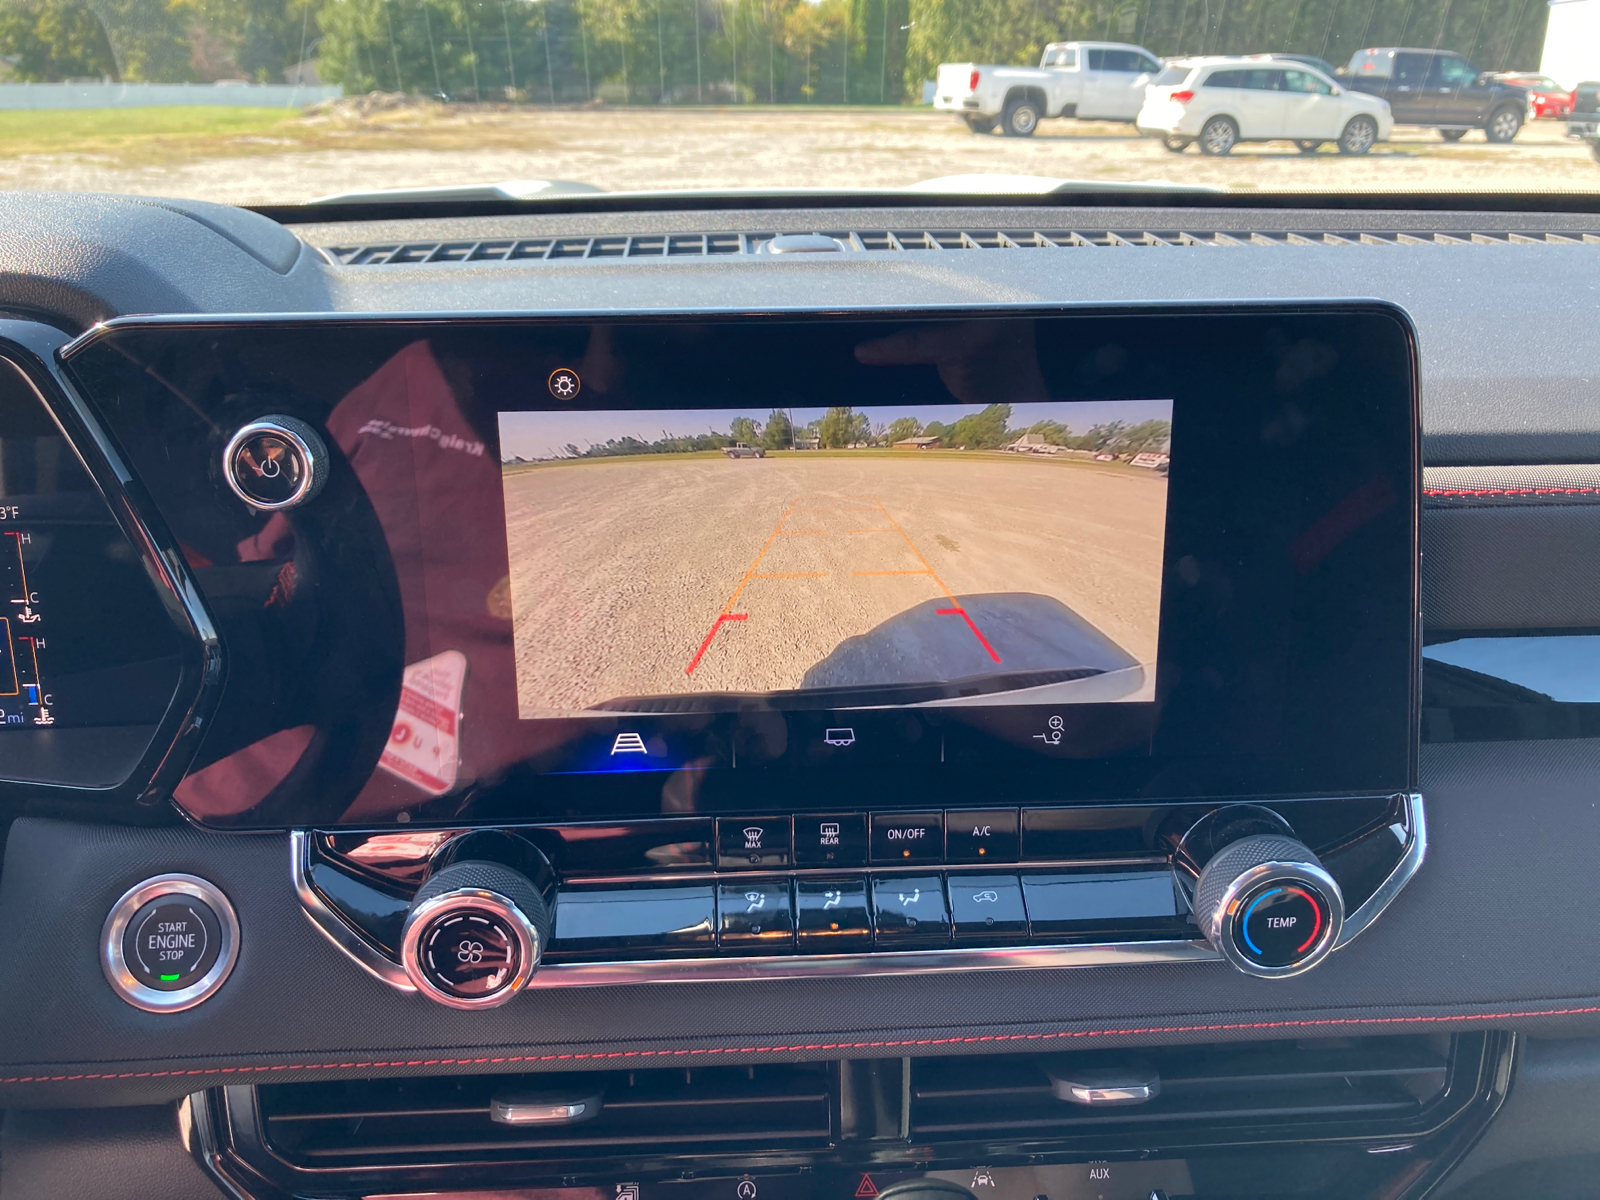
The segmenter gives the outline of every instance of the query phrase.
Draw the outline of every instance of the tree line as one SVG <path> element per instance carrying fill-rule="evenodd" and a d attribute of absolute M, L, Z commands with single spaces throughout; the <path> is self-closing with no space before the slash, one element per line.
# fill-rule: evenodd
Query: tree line
<path fill-rule="evenodd" d="M 581 447 L 570 442 L 554 457 L 576 459 L 718 451 L 739 444 L 773 450 L 818 448 L 823 449 L 880 448 L 918 437 L 936 438 L 939 446 L 962 449 L 1001 449 L 1029 433 L 1061 448 L 1126 455 L 1166 449 L 1170 441 L 1171 422 L 1159 419 L 1130 424 L 1121 420 L 1095 424 L 1086 433 L 1076 434 L 1069 426 L 1053 420 L 1039 421 L 1019 430 L 1011 428 L 1012 405 L 994 403 L 976 413 L 966 414 L 951 423 L 935 421 L 924 424 L 909 416 L 886 423 L 874 423 L 868 414 L 846 406 L 832 407 L 804 425 L 795 426 L 787 409 L 773 409 L 764 423 L 746 415 L 733 418 L 726 434 L 712 430 L 702 434 L 668 434 L 652 441 L 630 436 Z"/>
<path fill-rule="evenodd" d="M 773 103 L 892 104 L 918 101 L 940 62 L 1036 63 L 1047 42 L 1090 39 L 1135 42 L 1161 55 L 1278 52 L 1313 54 L 1339 64 L 1367 45 L 1420 45 L 1460 51 L 1489 70 L 1536 67 L 1543 41 L 1547 5 L 1538 0 L 1037 0 L 0 0 L 0 58 L 15 81 L 90 78 L 160 82 L 202 82 L 226 78 L 281 82 L 285 68 L 314 57 L 324 78 L 354 92 L 382 90 L 471 99 L 540 103 L 715 104 Z"/>

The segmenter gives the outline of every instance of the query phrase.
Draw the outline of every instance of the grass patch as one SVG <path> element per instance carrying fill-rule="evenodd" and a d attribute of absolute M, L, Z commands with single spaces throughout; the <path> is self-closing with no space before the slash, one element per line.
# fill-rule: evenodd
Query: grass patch
<path fill-rule="evenodd" d="M 223 106 L 170 106 L 138 108 L 0 111 L 0 155 L 115 152 L 134 149 L 167 139 L 180 139 L 188 145 L 195 141 L 218 142 L 242 135 L 259 134 L 298 124 L 298 113 L 292 110 Z"/>

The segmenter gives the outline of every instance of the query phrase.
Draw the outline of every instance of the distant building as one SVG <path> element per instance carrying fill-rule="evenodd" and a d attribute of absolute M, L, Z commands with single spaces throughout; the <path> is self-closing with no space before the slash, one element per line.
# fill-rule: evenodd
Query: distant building
<path fill-rule="evenodd" d="M 319 70 L 319 59 L 311 58 L 292 65 L 281 72 L 286 84 L 297 86 L 320 86 L 324 83 Z"/>
<path fill-rule="evenodd" d="M 1170 461 L 1170 455 L 1166 452 L 1141 452 L 1133 457 L 1130 461 L 1131 466 L 1153 469 L 1162 469 L 1167 467 Z"/>
<path fill-rule="evenodd" d="M 934 436 L 919 436 L 903 439 L 892 444 L 894 449 L 915 450 L 928 450 L 936 447 L 941 443 L 941 438 Z"/>
<path fill-rule="evenodd" d="M 1004 450 L 1015 453 L 1048 454 L 1060 453 L 1063 448 L 1048 441 L 1043 435 L 1035 433 L 1026 433 L 1013 442 L 1003 447 Z"/>

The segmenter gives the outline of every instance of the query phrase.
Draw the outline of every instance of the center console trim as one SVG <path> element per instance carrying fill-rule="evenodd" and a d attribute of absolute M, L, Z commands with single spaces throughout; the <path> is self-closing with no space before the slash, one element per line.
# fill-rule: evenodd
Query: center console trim
<path fill-rule="evenodd" d="M 1203 940 L 1160 940 L 980 948 L 958 948 L 852 954 L 670 959 L 541 965 L 526 990 L 667 983 L 884 976 L 1030 968 L 1051 969 L 1184 962 L 1221 962 L 1223 956 Z M 339 949 L 371 975 L 401 992 L 417 991 L 401 966 L 376 949 L 347 924 L 311 885 L 309 871 L 314 832 L 294 829 L 290 835 L 291 880 L 308 920 Z M 1421 867 L 1426 854 L 1427 834 L 1422 795 L 1406 794 L 1407 840 L 1400 860 L 1370 898 L 1346 917 L 1334 950 L 1346 945 L 1378 918 Z"/>

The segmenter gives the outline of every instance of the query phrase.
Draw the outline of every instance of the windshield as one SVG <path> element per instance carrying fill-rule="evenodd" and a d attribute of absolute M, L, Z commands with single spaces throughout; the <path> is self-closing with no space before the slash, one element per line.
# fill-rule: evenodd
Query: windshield
<path fill-rule="evenodd" d="M 1568 90 L 1600 76 L 1600 42 L 1586 32 L 1598 0 L 1549 5 L 1516 0 L 1419 0 L 1379 6 L 1312 0 L 1227 5 L 1174 0 L 1107 0 L 1045 5 L 1025 0 L 0 0 L 0 187 L 153 194 L 250 204 L 287 204 L 405 189 L 481 189 L 466 195 L 536 198 L 592 191 L 874 189 L 999 193 L 1188 187 L 1257 192 L 1595 191 L 1600 185 L 1593 130 L 1515 86 Z M 1263 60 L 1291 66 L 1288 56 L 1333 64 L 1332 88 L 1310 70 L 1264 71 Z M 1187 104 L 1170 96 L 1198 62 L 1213 73 Z M 1218 94 L 1293 92 L 1293 103 Z"/>

